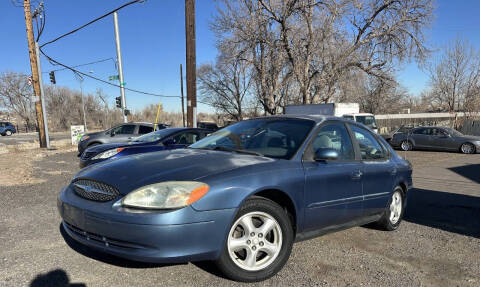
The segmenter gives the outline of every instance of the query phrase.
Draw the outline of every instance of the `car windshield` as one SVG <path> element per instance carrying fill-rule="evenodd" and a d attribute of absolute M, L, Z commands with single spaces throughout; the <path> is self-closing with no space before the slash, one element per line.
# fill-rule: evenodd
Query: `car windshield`
<path fill-rule="evenodd" d="M 443 128 L 451 135 L 453 135 L 459 137 L 465 136 L 462 133 L 454 129 L 450 128 Z"/>
<path fill-rule="evenodd" d="M 254 154 L 275 158 L 286 159 L 290 159 L 296 152 L 302 144 L 315 123 L 311 120 L 297 119 L 273 118 L 249 120 L 237 123 L 222 129 L 218 131 L 190 146 L 190 148 L 203 149 L 211 149 Z"/>
<path fill-rule="evenodd" d="M 372 128 L 377 128 L 376 122 L 374 116 L 356 116 L 356 121 L 365 125 Z"/>
<path fill-rule="evenodd" d="M 152 132 L 139 137 L 134 140 L 134 142 L 154 142 L 162 139 L 169 136 L 173 133 L 175 132 L 175 130 L 167 129 L 163 129 L 161 130 Z"/>
<path fill-rule="evenodd" d="M 413 128 L 411 127 L 406 126 L 402 126 L 396 131 L 399 133 L 403 133 L 407 132 Z"/>

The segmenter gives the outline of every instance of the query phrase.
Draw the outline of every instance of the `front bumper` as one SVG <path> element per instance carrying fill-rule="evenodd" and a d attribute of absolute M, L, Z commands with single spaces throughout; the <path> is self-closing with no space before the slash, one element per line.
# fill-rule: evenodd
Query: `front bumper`
<path fill-rule="evenodd" d="M 216 259 L 220 256 L 228 230 L 235 214 L 237 209 L 226 209 L 207 211 L 197 211 L 190 206 L 172 211 L 146 211 L 128 209 L 114 205 L 114 201 L 104 203 L 87 200 L 80 197 L 67 187 L 59 194 L 57 203 L 60 214 L 63 220 L 62 224 L 67 234 L 78 242 L 106 253 L 136 261 L 162 263 L 173 263 Z"/>

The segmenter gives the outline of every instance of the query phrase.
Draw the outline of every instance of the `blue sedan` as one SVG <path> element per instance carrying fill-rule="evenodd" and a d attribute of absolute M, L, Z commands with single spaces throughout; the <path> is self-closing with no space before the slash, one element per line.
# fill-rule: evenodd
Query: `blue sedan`
<path fill-rule="evenodd" d="M 128 155 L 151 152 L 169 149 L 185 148 L 187 146 L 203 138 L 214 131 L 197 128 L 166 128 L 143 135 L 130 142 L 111 143 L 92 146 L 86 149 L 80 156 L 80 167 L 83 168 L 89 165 L 103 161 L 117 158 Z"/>
<path fill-rule="evenodd" d="M 294 241 L 299 241 L 342 229 L 374 222 L 383 229 L 394 230 L 398 228 L 404 214 L 408 191 L 412 186 L 411 165 L 396 154 L 383 139 L 361 124 L 341 118 L 316 116 L 279 116 L 252 119 L 234 124 L 216 132 L 185 149 L 168 150 L 146 154 L 138 154 L 92 165 L 80 171 L 58 196 L 58 209 L 63 220 L 62 225 L 68 235 L 83 244 L 107 253 L 137 261 L 170 263 L 204 260 L 213 260 L 225 275 L 234 280 L 249 282 L 267 279 L 279 271 L 288 260 Z"/>

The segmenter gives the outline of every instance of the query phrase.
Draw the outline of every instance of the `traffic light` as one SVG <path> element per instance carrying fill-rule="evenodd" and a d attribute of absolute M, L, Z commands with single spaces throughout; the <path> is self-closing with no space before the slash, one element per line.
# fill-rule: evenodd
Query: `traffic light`
<path fill-rule="evenodd" d="M 130 114 L 130 110 L 126 109 L 124 111 L 125 116 L 131 115 Z"/>
<path fill-rule="evenodd" d="M 50 79 L 50 81 L 52 84 L 56 84 L 56 81 L 54 71 L 52 71 L 49 73 Z"/>
<path fill-rule="evenodd" d="M 116 106 L 117 108 L 121 108 L 122 106 L 121 97 L 117 97 L 115 98 L 116 102 Z"/>

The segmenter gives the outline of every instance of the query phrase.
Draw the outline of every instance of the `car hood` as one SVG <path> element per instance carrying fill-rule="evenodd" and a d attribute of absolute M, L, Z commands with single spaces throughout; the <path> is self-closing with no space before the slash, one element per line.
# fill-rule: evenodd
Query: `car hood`
<path fill-rule="evenodd" d="M 153 144 L 154 143 L 136 142 L 132 142 L 126 142 L 112 143 L 97 145 L 91 147 L 86 150 L 86 152 L 99 153 L 104 152 L 104 151 L 116 148 L 125 147 L 137 146 L 141 146 Z"/>
<path fill-rule="evenodd" d="M 246 166 L 265 163 L 275 161 L 275 159 L 265 157 L 221 151 L 215 151 L 195 149 L 178 149 L 149 153 L 137 154 L 103 162 L 89 166 L 83 169 L 74 177 L 73 181 L 80 178 L 90 179 L 103 182 L 117 187 L 121 194 L 125 194 L 139 187 L 159 182 L 174 180 L 196 180 L 211 175 Z"/>
<path fill-rule="evenodd" d="M 105 133 L 105 131 L 102 131 L 98 132 L 88 133 L 84 134 L 84 136 L 95 137 L 101 135 Z"/>

